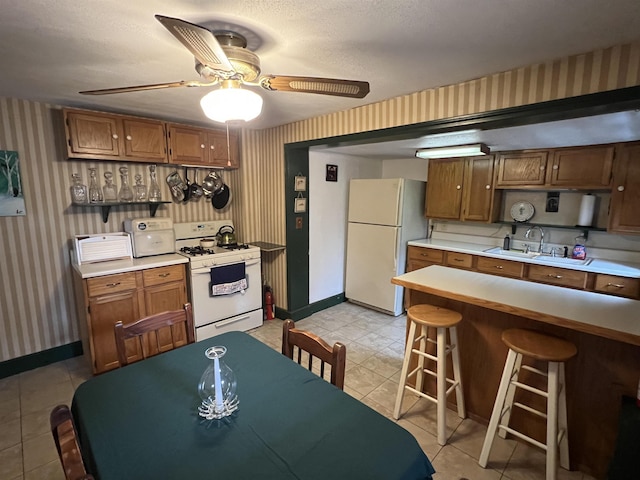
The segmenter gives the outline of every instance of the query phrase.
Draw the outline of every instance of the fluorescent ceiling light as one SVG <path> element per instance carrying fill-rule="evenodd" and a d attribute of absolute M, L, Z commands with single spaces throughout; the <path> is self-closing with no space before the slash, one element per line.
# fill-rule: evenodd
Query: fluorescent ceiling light
<path fill-rule="evenodd" d="M 230 80 L 224 82 L 219 89 L 211 91 L 202 98 L 200 104 L 206 116 L 214 121 L 224 123 L 232 121 L 249 121 L 260 115 L 263 103 L 262 97 L 253 91 L 242 89 L 237 81 Z"/>
<path fill-rule="evenodd" d="M 488 155 L 490 151 L 488 146 L 482 143 L 477 144 L 432 148 L 427 148 L 416 150 L 416 157 L 425 159 L 436 158 L 459 157 L 467 156 Z"/>

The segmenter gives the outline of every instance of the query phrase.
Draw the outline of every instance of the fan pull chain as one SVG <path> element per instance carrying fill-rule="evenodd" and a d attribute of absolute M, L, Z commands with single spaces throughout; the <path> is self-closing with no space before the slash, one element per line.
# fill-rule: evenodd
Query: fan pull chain
<path fill-rule="evenodd" d="M 229 125 L 230 124 L 226 123 L 226 128 L 227 148 L 227 158 L 228 156 L 227 165 L 229 167 L 231 167 L 230 154 L 230 149 L 229 130 Z"/>

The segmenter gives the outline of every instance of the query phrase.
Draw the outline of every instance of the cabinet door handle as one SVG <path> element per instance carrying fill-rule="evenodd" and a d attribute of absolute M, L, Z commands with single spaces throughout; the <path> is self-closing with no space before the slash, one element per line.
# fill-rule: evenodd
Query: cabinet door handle
<path fill-rule="evenodd" d="M 117 134 L 113 134 L 112 137 L 113 139 L 117 139 L 119 138 Z"/>
<path fill-rule="evenodd" d="M 498 269 L 502 270 L 503 268 L 503 266 L 501 265 L 495 265 L 495 268 Z"/>
<path fill-rule="evenodd" d="M 132 136 L 131 135 L 127 135 L 126 138 L 129 142 L 130 141 L 132 140 Z"/>
<path fill-rule="evenodd" d="M 420 255 L 424 257 L 428 257 L 429 255 L 425 253 L 421 253 Z"/>
<path fill-rule="evenodd" d="M 456 189 L 459 190 L 461 189 L 461 185 L 456 185 Z"/>
<path fill-rule="evenodd" d="M 621 185 L 617 187 L 617 190 L 621 192 L 624 191 L 625 187 Z"/>
<path fill-rule="evenodd" d="M 557 165 L 553 165 L 553 170 L 558 170 L 559 168 L 559 166 Z"/>
<path fill-rule="evenodd" d="M 492 187 L 488 184 L 486 186 L 485 184 L 485 189 L 488 190 Z"/>
<path fill-rule="evenodd" d="M 160 276 L 158 277 L 165 278 L 167 277 L 171 274 L 169 273 L 163 273 L 158 275 Z"/>
<path fill-rule="evenodd" d="M 618 284 L 612 283 L 608 283 L 607 286 L 609 286 L 619 288 L 623 288 L 626 286 L 623 284 Z"/>
<path fill-rule="evenodd" d="M 452 259 L 457 262 L 463 262 L 464 260 L 465 259 L 457 258 Z"/>
<path fill-rule="evenodd" d="M 109 283 L 105 285 L 107 287 L 112 288 L 117 286 L 121 284 L 121 282 L 117 282 L 113 283 Z"/>
<path fill-rule="evenodd" d="M 213 150 L 215 150 L 215 145 L 210 145 L 210 149 Z"/>
<path fill-rule="evenodd" d="M 201 149 L 204 149 L 206 147 L 204 146 L 206 145 L 202 144 L 200 145 Z"/>
<path fill-rule="evenodd" d="M 548 274 L 547 277 L 552 278 L 559 279 L 563 278 L 562 275 L 560 275 Z"/>

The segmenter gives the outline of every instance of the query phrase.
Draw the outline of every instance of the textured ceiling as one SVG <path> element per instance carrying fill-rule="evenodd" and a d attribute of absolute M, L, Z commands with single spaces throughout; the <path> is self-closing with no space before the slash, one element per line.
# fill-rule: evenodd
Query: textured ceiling
<path fill-rule="evenodd" d="M 200 110 L 199 100 L 209 88 L 187 88 L 130 93 L 98 97 L 80 96 L 77 91 L 143 84 L 198 79 L 191 54 L 153 17 L 156 13 L 215 28 L 228 27 L 247 34 L 251 46 L 261 58 L 263 73 L 328 77 L 370 81 L 371 93 L 361 100 L 307 94 L 259 91 L 265 102 L 262 116 L 247 125 L 252 128 L 265 128 L 370 103 L 403 94 L 454 83 L 505 70 L 640 39 L 640 2 L 636 0 L 561 0 L 325 0 L 321 1 L 285 0 L 139 0 L 128 2 L 121 0 L 0 0 L 0 56 L 1 60 L 0 95 L 59 104 L 146 115 L 205 124 L 210 123 Z"/>

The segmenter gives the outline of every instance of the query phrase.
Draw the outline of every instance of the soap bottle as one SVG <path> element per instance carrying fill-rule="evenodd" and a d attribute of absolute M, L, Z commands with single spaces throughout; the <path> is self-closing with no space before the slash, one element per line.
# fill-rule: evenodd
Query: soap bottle
<path fill-rule="evenodd" d="M 504 237 L 502 249 L 505 250 L 510 250 L 510 238 L 508 234 Z"/>

